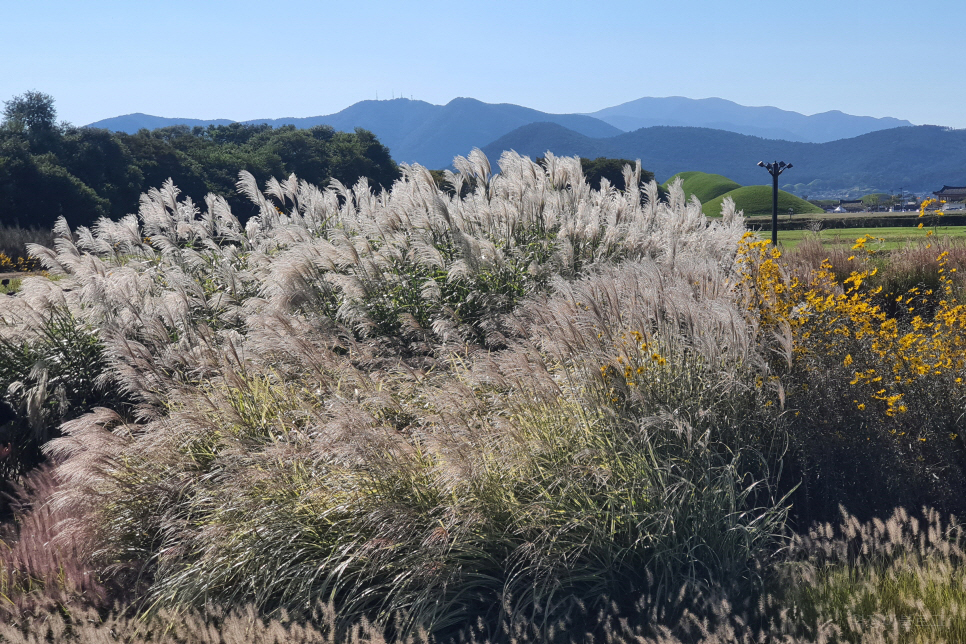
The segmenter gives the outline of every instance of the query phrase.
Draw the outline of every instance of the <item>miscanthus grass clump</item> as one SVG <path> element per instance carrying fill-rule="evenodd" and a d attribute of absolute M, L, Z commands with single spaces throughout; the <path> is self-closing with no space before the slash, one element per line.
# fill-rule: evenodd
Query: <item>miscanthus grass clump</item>
<path fill-rule="evenodd" d="M 33 633 L 30 613 L 55 603 L 76 612 L 46 626 L 51 637 L 99 638 L 101 625 L 83 626 L 83 604 L 123 631 L 127 616 L 104 617 L 115 598 L 144 620 L 143 641 L 236 640 L 246 618 L 268 642 L 309 619 L 304 641 L 467 638 L 479 641 L 567 641 L 579 633 L 614 641 L 907 641 L 908 599 L 941 577 L 959 580 L 958 524 L 928 514 L 929 538 L 916 551 L 877 543 L 921 534 L 905 513 L 880 527 L 846 516 L 841 541 L 827 525 L 804 540 L 786 536 L 789 511 L 800 530 L 845 503 L 864 520 L 900 505 L 936 504 L 943 512 L 962 507 L 965 322 L 957 249 L 936 247 L 925 282 L 872 254 L 870 240 L 859 240 L 848 256 L 786 256 L 749 235 L 730 201 L 713 221 L 674 184 L 663 202 L 654 183 L 642 185 L 639 168 L 625 168 L 625 190 L 588 187 L 577 159 L 504 157 L 496 174 L 480 152 L 456 160 L 443 190 L 426 169 L 412 165 L 390 190 L 272 180 L 262 187 L 244 173 L 238 184 L 260 213 L 243 225 L 217 196 L 198 207 L 168 184 L 143 196 L 139 214 L 72 231 L 62 219 L 52 247 L 30 247 L 49 275 L 27 278 L 2 310 L 0 383 L 16 418 L 0 435 L 0 470 L 13 481 L 45 454 L 53 469 L 34 480 L 0 564 L 11 627 L 2 637 Z M 840 602 L 844 580 L 862 579 L 870 590 L 885 574 L 897 578 L 895 596 Z M 938 593 L 930 608 L 956 634 L 959 595 Z"/>
<path fill-rule="evenodd" d="M 648 598 L 645 614 L 678 606 L 681 587 L 753 589 L 782 529 L 787 508 L 770 484 L 787 444 L 758 325 L 733 295 L 741 277 L 736 257 L 745 224 L 730 205 L 720 220 L 709 221 L 677 186 L 660 202 L 656 184 L 641 185 L 639 168 L 625 168 L 627 190 L 588 187 L 577 160 L 548 157 L 542 165 L 508 152 L 497 175 L 478 151 L 455 162 L 448 192 L 439 189 L 425 168 L 409 166 L 391 190 L 374 194 L 366 183 L 318 189 L 293 177 L 258 188 L 247 174 L 238 183 L 260 210 L 244 227 L 217 196 L 199 209 L 170 183 L 143 196 L 139 214 L 72 231 L 62 219 L 53 248 L 30 249 L 55 279 L 29 278 L 3 313 L 7 342 L 43 346 L 43 320 L 69 320 L 81 337 L 97 339 L 88 391 L 100 393 L 44 417 L 60 436 L 44 446 L 62 485 L 49 503 L 70 516 L 59 524 L 63 534 L 101 573 L 139 580 L 144 611 L 201 609 L 210 603 L 308 615 L 319 602 L 329 602 L 339 625 L 368 620 L 395 633 L 455 633 L 471 626 L 481 636 L 498 635 L 520 618 L 545 637 L 563 624 L 591 623 L 600 610 Z M 35 380 L 25 384 L 41 410 L 71 393 Z"/>

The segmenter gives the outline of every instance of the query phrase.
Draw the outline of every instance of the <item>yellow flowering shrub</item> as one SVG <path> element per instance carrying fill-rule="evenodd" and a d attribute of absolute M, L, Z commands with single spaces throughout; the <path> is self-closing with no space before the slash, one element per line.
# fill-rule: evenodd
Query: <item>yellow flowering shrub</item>
<path fill-rule="evenodd" d="M 864 470 L 883 467 L 896 477 L 910 476 L 927 481 L 941 497 L 952 469 L 963 467 L 966 454 L 961 438 L 963 421 L 963 379 L 966 374 L 966 305 L 959 300 L 955 280 L 956 268 L 949 265 L 949 251 L 938 254 L 939 289 L 914 286 L 902 293 L 884 293 L 876 278 L 884 259 L 875 256 L 868 236 L 856 240 L 849 260 L 858 265 L 845 279 L 838 279 L 827 259 L 806 278 L 792 276 L 778 249 L 749 235 L 743 240 L 738 253 L 741 291 L 751 322 L 760 326 L 778 359 L 773 362 L 786 393 L 787 411 L 794 415 L 799 449 L 809 459 L 825 458 L 827 467 L 854 467 L 856 476 L 876 477 Z M 889 310 L 882 304 L 890 298 Z"/>
<path fill-rule="evenodd" d="M 746 290 L 747 308 L 757 323 L 776 332 L 791 332 L 796 361 L 834 356 L 853 371 L 849 385 L 866 385 L 871 391 L 869 398 L 886 402 L 885 413 L 890 416 L 908 410 L 901 402 L 910 386 L 939 377 L 961 383 L 966 360 L 966 306 L 957 300 L 952 276 L 957 269 L 948 267 L 948 250 L 938 256 L 941 290 L 937 309 L 928 319 L 914 312 L 921 290 L 915 286 L 895 300 L 911 318 L 905 326 L 884 312 L 876 301 L 883 287 L 866 285 L 879 269 L 856 270 L 841 283 L 837 281 L 829 263 L 824 261 L 807 284 L 788 276 L 780 263 L 781 253 L 767 242 L 745 239 L 739 252 L 739 261 L 743 266 L 742 284 Z M 859 238 L 854 248 L 864 248 L 868 238 Z"/>
<path fill-rule="evenodd" d="M 25 272 L 38 271 L 41 267 L 39 261 L 33 258 L 26 258 L 21 256 L 13 259 L 4 253 L 0 252 L 0 272 Z"/>

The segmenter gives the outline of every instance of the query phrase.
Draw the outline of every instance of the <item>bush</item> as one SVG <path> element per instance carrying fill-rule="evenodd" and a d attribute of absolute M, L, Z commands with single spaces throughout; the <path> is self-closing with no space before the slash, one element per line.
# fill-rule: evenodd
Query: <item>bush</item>
<path fill-rule="evenodd" d="M 749 267 L 745 280 L 751 307 L 764 327 L 773 331 L 786 400 L 793 419 L 790 430 L 797 463 L 792 482 L 802 481 L 797 506 L 802 525 L 832 516 L 840 503 L 855 507 L 863 519 L 887 513 L 900 504 L 929 503 L 946 512 L 964 509 L 961 481 L 966 470 L 966 452 L 962 441 L 964 396 L 966 306 L 958 300 L 960 291 L 947 248 L 933 248 L 935 289 L 916 286 L 897 296 L 886 292 L 880 280 L 879 256 L 867 248 L 869 238 L 860 238 L 844 262 L 854 267 L 849 276 L 840 281 L 828 259 L 810 274 L 790 271 L 777 251 L 768 251 L 762 242 L 752 242 L 743 252 Z M 913 251 L 897 252 L 891 275 L 908 260 Z M 900 309 L 891 316 L 882 299 Z M 885 282 L 892 286 L 904 280 L 892 277 Z"/>
<path fill-rule="evenodd" d="M 17 327 L 7 327 L 8 334 L 0 336 L 0 391 L 4 392 L 3 401 L 12 411 L 0 432 L 0 446 L 8 446 L 8 453 L 0 463 L 0 472 L 6 482 L 37 466 L 42 460 L 41 447 L 51 439 L 59 435 L 58 427 L 64 420 L 78 416 L 102 404 L 124 409 L 125 398 L 112 388 L 103 343 L 94 329 L 79 320 L 65 307 L 51 306 L 44 312 L 26 310 L 8 317 L 8 321 L 19 320 Z"/>
<path fill-rule="evenodd" d="M 23 228 L 16 226 L 0 225 L 0 269 L 23 271 L 39 270 L 39 263 L 30 259 L 27 249 L 29 244 L 53 245 L 53 233 L 50 229 L 30 228 Z"/>

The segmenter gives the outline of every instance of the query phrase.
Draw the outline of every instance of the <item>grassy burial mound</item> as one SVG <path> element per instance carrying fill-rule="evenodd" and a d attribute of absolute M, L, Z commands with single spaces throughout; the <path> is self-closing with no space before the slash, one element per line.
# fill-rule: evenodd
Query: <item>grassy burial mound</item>
<path fill-rule="evenodd" d="M 677 173 L 662 185 L 666 188 L 679 179 L 686 199 L 696 196 L 702 204 L 703 213 L 715 217 L 720 216 L 724 197 L 731 197 L 737 210 L 742 210 L 745 216 L 772 214 L 772 191 L 770 186 L 743 186 L 721 175 L 693 171 Z M 790 208 L 795 214 L 822 213 L 821 209 L 787 192 L 779 191 L 779 214 L 787 214 Z"/>
<path fill-rule="evenodd" d="M 721 175 L 694 171 L 676 173 L 661 186 L 666 189 L 679 177 L 682 181 L 682 186 L 686 199 L 690 199 L 692 195 L 697 197 L 702 204 L 710 201 L 726 193 L 741 187 L 741 185 Z"/>
<path fill-rule="evenodd" d="M 702 202 L 705 215 L 716 217 L 720 215 L 725 197 L 729 197 L 734 201 L 736 209 L 743 211 L 745 216 L 764 215 L 770 215 L 772 211 L 773 190 L 771 186 L 745 186 L 730 191 L 706 202 Z M 794 195 L 780 190 L 778 197 L 778 215 L 787 215 L 790 209 L 796 214 L 822 214 L 824 210 Z"/>

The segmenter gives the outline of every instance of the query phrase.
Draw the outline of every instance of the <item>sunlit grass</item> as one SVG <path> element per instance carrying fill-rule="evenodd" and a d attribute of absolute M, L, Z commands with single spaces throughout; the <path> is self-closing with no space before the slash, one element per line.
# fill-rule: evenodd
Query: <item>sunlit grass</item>
<path fill-rule="evenodd" d="M 852 246 L 859 237 L 870 236 L 875 238 L 875 248 L 882 250 L 890 250 L 925 241 L 932 237 L 957 239 L 966 238 L 966 226 L 949 226 L 929 227 L 924 224 L 923 228 L 909 227 L 873 227 L 824 229 L 817 233 L 806 229 L 790 230 L 778 229 L 779 244 L 788 249 L 795 249 L 806 237 L 818 235 L 823 244 L 827 246 Z M 757 231 L 757 236 L 762 239 L 770 239 L 770 230 Z"/>
<path fill-rule="evenodd" d="M 7 284 L 0 284 L 0 294 L 8 294 L 17 292 L 21 286 L 22 280 L 21 278 L 7 278 Z"/>
<path fill-rule="evenodd" d="M 793 607 L 802 628 L 814 637 L 823 625 L 838 630 L 838 641 L 863 642 L 961 642 L 966 640 L 966 569 L 963 565 L 963 528 L 955 519 L 945 522 L 934 510 L 926 510 L 922 516 L 911 515 L 900 507 L 886 520 L 876 519 L 865 524 L 844 513 L 840 525 L 815 525 L 807 535 L 796 539 L 792 552 L 804 557 L 796 564 L 788 564 L 789 577 L 778 592 L 780 605 Z"/>

